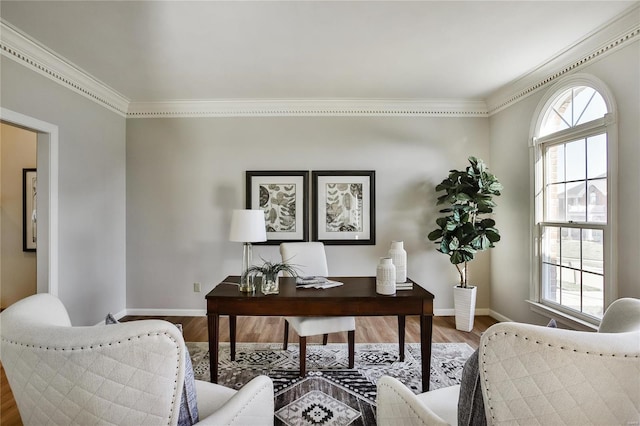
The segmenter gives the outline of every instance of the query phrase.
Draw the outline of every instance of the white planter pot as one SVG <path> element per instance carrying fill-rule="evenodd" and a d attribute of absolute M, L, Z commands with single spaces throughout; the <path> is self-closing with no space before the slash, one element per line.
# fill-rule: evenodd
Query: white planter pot
<path fill-rule="evenodd" d="M 454 303 L 455 311 L 456 329 L 459 330 L 468 332 L 473 329 L 476 300 L 477 287 L 470 287 L 464 288 L 456 286 L 454 289 Z"/>

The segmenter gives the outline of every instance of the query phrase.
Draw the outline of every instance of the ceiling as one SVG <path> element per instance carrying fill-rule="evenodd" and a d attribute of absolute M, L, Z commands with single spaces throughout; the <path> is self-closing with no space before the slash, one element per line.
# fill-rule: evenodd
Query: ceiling
<path fill-rule="evenodd" d="M 637 1 L 258 1 L 1 1 L 0 10 L 2 20 L 45 46 L 132 101 L 307 99 L 448 99 L 480 100 L 552 59 L 634 5 Z"/>

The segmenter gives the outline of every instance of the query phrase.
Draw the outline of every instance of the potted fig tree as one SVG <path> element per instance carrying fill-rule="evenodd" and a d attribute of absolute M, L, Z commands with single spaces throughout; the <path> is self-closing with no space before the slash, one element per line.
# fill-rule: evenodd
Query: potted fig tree
<path fill-rule="evenodd" d="M 457 268 L 460 280 L 458 285 L 454 287 L 454 304 L 456 315 L 456 329 L 470 332 L 473 327 L 477 287 L 468 285 L 468 265 L 478 252 L 494 247 L 494 243 L 501 239 L 493 219 L 485 216 L 492 213 L 495 206 L 493 196 L 499 196 L 503 187 L 495 176 L 491 174 L 483 161 L 472 156 L 468 158 L 470 165 L 464 170 L 450 170 L 448 177 L 435 187 L 437 193 L 444 191 L 437 199 L 437 205 L 448 205 L 439 212 L 446 214 L 436 219 L 437 228 L 428 234 L 428 239 L 436 243 L 438 251 L 448 256 L 452 264 Z"/>

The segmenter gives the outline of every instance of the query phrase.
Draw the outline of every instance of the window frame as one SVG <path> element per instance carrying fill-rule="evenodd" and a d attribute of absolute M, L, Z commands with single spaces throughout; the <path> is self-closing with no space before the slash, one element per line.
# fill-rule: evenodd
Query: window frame
<path fill-rule="evenodd" d="M 615 104 L 610 92 L 604 83 L 595 77 L 587 74 L 576 74 L 560 81 L 550 88 L 540 101 L 533 117 L 529 141 L 531 165 L 530 171 L 531 201 L 532 208 L 530 218 L 531 240 L 530 297 L 529 302 L 533 311 L 548 317 L 553 317 L 570 326 L 580 329 L 596 329 L 600 320 L 591 316 L 560 305 L 542 300 L 542 231 L 545 225 L 569 224 L 569 222 L 544 221 L 544 194 L 543 190 L 545 169 L 543 155 L 545 147 L 595 135 L 605 133 L 607 140 L 607 220 L 605 224 L 580 221 L 579 225 L 587 224 L 591 228 L 603 230 L 604 238 L 603 258 L 604 264 L 604 309 L 617 298 L 617 264 L 616 260 L 617 230 L 617 132 Z M 538 138 L 546 113 L 560 95 L 567 90 L 578 86 L 587 86 L 597 91 L 603 98 L 608 111 L 603 117 L 565 129 Z"/>

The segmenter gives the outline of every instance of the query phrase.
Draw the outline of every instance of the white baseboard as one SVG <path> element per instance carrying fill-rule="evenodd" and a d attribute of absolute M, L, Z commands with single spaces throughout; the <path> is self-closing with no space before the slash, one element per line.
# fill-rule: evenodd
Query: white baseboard
<path fill-rule="evenodd" d="M 206 309 L 158 309 L 136 308 L 130 308 L 120 312 L 114 316 L 119 319 L 127 315 L 136 316 L 206 316 Z M 511 321 L 511 320 L 487 308 L 475 309 L 475 316 L 489 316 L 502 322 Z M 434 316 L 455 316 L 455 310 L 452 308 L 448 309 L 434 309 Z"/>
<path fill-rule="evenodd" d="M 455 316 L 455 310 L 454 308 L 451 308 L 447 309 L 434 309 L 434 316 Z M 485 308 L 475 309 L 475 316 L 493 316 L 491 313 L 490 309 Z"/>
<path fill-rule="evenodd" d="M 501 322 L 513 322 L 513 320 L 492 310 L 489 310 L 489 316 Z"/>
<path fill-rule="evenodd" d="M 115 314 L 113 314 L 114 317 L 119 320 L 120 319 L 127 315 L 128 313 L 127 309 L 125 309 Z"/>

